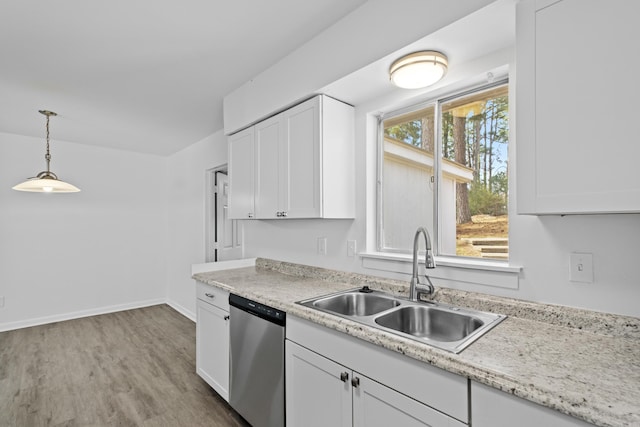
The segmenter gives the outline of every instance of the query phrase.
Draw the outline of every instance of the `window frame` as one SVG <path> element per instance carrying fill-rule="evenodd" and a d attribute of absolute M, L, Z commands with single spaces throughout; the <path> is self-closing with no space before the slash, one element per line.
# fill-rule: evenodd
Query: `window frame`
<path fill-rule="evenodd" d="M 474 85 L 458 91 L 446 92 L 438 96 L 427 98 L 407 106 L 381 113 L 376 116 L 377 124 L 376 181 L 376 249 L 378 253 L 393 255 L 408 254 L 404 249 L 384 248 L 384 202 L 383 198 L 384 184 L 384 122 L 389 119 L 433 106 L 434 110 L 434 156 L 433 176 L 432 181 L 434 185 L 433 194 L 433 224 L 430 224 L 433 250 L 436 259 L 448 261 L 459 266 L 468 264 L 474 268 L 485 266 L 498 269 L 509 268 L 510 264 L 508 260 L 487 259 L 448 254 L 442 254 L 441 245 L 441 198 L 443 149 L 442 144 L 442 106 L 448 102 L 468 95 L 480 93 L 501 86 L 506 86 L 511 91 L 509 76 L 491 82 Z M 509 125 L 511 129 L 512 116 L 509 115 Z M 509 192 L 513 191 L 513 186 L 509 184 Z M 511 146 L 511 139 L 508 146 Z"/>

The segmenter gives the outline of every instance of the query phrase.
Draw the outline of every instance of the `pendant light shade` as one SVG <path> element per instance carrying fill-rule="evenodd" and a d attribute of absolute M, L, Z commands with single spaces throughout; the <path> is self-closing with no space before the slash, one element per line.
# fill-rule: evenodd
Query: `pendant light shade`
<path fill-rule="evenodd" d="M 432 51 L 422 51 L 409 54 L 402 57 L 395 61 L 391 66 L 389 72 L 391 82 L 395 85 L 402 88 L 411 89 L 423 88 L 431 85 L 443 78 L 447 71 L 448 67 L 448 61 L 446 56 L 440 52 Z"/>
<path fill-rule="evenodd" d="M 51 116 L 57 116 L 55 112 L 44 110 L 39 110 L 40 113 L 46 116 L 46 153 L 45 157 L 47 169 L 39 173 L 34 177 L 30 178 L 23 182 L 13 187 L 13 190 L 29 192 L 60 193 L 78 192 L 81 190 L 73 185 L 60 180 L 58 178 L 54 173 L 50 171 L 50 163 L 51 157 L 50 152 L 49 129 L 49 120 Z"/>

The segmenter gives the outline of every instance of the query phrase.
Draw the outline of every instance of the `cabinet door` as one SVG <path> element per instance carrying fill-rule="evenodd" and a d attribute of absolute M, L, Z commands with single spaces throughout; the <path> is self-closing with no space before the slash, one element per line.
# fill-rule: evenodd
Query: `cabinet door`
<path fill-rule="evenodd" d="M 466 425 L 394 390 L 372 380 L 354 371 L 354 377 L 358 383 L 353 390 L 353 427 L 385 427 L 392 426 L 415 427 L 462 427 Z"/>
<path fill-rule="evenodd" d="M 281 160 L 285 166 L 281 170 L 280 178 L 281 184 L 281 194 L 280 198 L 281 210 L 287 212 L 288 218 L 313 218 L 322 217 L 321 194 L 322 171 L 321 164 L 321 142 L 322 138 L 320 125 L 321 97 L 316 97 L 286 111 L 281 114 L 285 135 Z"/>
<path fill-rule="evenodd" d="M 224 400 L 228 402 L 229 374 L 229 313 L 201 300 L 197 300 L 196 347 L 196 371 Z"/>
<path fill-rule="evenodd" d="M 229 152 L 229 202 L 228 214 L 230 219 L 245 219 L 254 217 L 255 212 L 254 205 L 254 128 L 250 127 L 229 137 L 229 142 L 228 146 Z"/>
<path fill-rule="evenodd" d="M 336 363 L 290 341 L 286 340 L 285 378 L 286 384 L 286 418 L 288 427 L 347 427 L 352 425 L 352 416 L 351 371 Z"/>
<path fill-rule="evenodd" d="M 283 138 L 281 128 L 281 122 L 279 116 L 275 116 L 260 123 L 255 126 L 255 155 L 256 163 L 255 167 L 256 173 L 255 193 L 256 209 L 256 218 L 262 219 L 277 218 L 277 212 L 283 211 L 279 200 L 281 191 L 280 188 L 280 171 L 284 166 L 281 161 L 282 143 Z"/>
<path fill-rule="evenodd" d="M 531 0 L 518 3 L 516 60 L 517 64 L 517 184 L 518 212 L 540 214 L 631 212 L 640 212 L 640 169 L 637 165 L 640 149 L 637 139 L 636 123 L 640 115 L 640 87 L 637 83 L 640 67 L 636 52 L 640 33 L 637 18 L 640 12 L 640 2 L 624 0 L 544 0 Z"/>

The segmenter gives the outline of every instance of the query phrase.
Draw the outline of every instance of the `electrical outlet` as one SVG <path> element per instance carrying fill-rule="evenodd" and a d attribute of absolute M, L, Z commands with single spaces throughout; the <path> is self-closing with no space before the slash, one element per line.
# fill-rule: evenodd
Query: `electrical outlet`
<path fill-rule="evenodd" d="M 318 237 L 317 242 L 317 251 L 319 255 L 326 255 L 327 253 L 327 238 L 325 237 Z"/>
<path fill-rule="evenodd" d="M 583 253 L 575 252 L 570 254 L 570 281 L 574 282 L 589 283 L 593 283 L 593 254 L 589 253 Z"/>
<path fill-rule="evenodd" d="M 356 240 L 348 240 L 347 243 L 347 256 L 350 257 L 354 257 L 356 253 Z"/>

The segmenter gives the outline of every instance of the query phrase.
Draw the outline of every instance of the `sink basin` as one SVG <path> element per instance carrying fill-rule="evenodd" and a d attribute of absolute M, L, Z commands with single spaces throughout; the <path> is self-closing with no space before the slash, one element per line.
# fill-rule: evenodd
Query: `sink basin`
<path fill-rule="evenodd" d="M 296 302 L 298 304 L 360 323 L 381 331 L 421 342 L 454 353 L 459 353 L 507 317 L 507 316 L 432 302 L 412 301 L 383 292 L 366 288 L 350 290 Z"/>
<path fill-rule="evenodd" d="M 384 327 L 417 337 L 422 337 L 444 342 L 458 341 L 468 336 L 483 325 L 483 321 L 470 315 L 457 313 L 452 311 L 444 310 L 432 307 L 414 306 L 407 306 L 383 315 L 375 319 L 375 323 Z"/>
<path fill-rule="evenodd" d="M 313 307 L 332 312 L 346 316 L 366 316 L 373 315 L 400 305 L 401 303 L 391 298 L 381 296 L 371 293 L 363 293 L 356 291 L 331 296 L 317 300 L 312 303 Z"/>
<path fill-rule="evenodd" d="M 356 290 L 313 300 L 310 305 L 321 310 L 328 311 L 346 316 L 370 316 L 400 305 L 400 302 L 386 296 L 382 296 L 372 292 L 361 292 Z"/>

